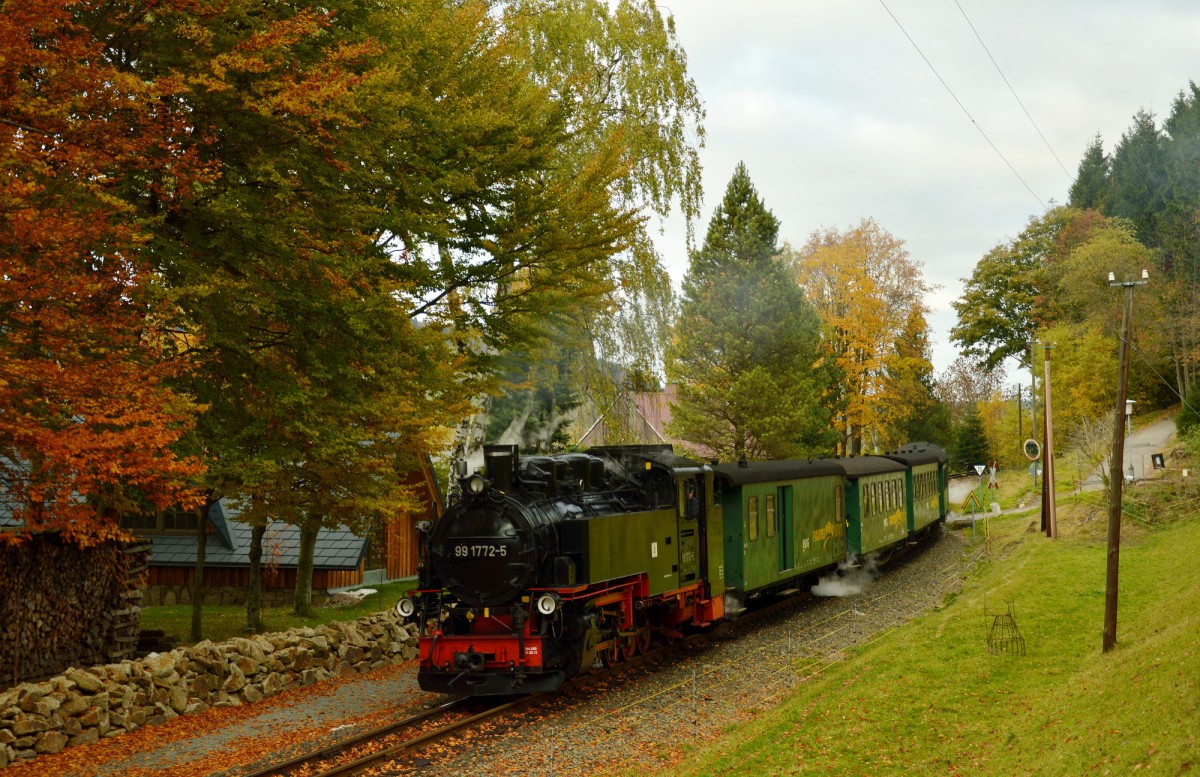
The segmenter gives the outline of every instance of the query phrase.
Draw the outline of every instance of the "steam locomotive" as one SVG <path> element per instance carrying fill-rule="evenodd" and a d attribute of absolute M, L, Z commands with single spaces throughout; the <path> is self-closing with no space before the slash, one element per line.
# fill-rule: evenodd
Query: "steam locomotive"
<path fill-rule="evenodd" d="M 610 446 L 555 456 L 520 456 L 517 446 L 485 446 L 485 470 L 460 479 L 461 499 L 422 534 L 418 588 L 399 601 L 397 611 L 420 626 L 419 685 L 425 690 L 471 696 L 520 694 L 557 689 L 570 676 L 620 662 L 650 649 L 655 641 L 673 639 L 737 616 L 757 597 L 797 591 L 848 558 L 891 551 L 937 524 L 946 514 L 947 455 L 939 446 L 916 442 L 888 456 L 705 464 L 676 455 L 670 445 Z"/>

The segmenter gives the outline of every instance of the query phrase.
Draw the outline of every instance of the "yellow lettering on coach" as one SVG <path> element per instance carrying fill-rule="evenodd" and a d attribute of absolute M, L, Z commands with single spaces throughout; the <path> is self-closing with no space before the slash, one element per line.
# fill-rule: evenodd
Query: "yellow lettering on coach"
<path fill-rule="evenodd" d="M 835 522 L 831 522 L 813 530 L 812 537 L 813 542 L 819 542 L 828 540 L 838 536 L 841 525 Z"/>

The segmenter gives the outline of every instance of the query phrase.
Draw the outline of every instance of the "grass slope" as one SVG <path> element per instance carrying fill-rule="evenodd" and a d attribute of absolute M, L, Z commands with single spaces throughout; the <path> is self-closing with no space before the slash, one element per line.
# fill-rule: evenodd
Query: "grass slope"
<path fill-rule="evenodd" d="M 991 558 L 948 605 L 872 643 L 802 687 L 788 701 L 702 750 L 675 775 L 809 774 L 872 775 L 955 775 L 1200 774 L 1200 574 L 1200 519 L 1126 537 L 1121 548 L 1117 649 L 1102 654 L 1107 545 L 1088 532 L 1051 541 L 1036 531 L 1037 518 L 1026 515 L 991 521 Z M 1024 656 L 990 655 L 986 641 L 996 613 L 1004 613 L 1010 601 L 1027 648 Z"/>
<path fill-rule="evenodd" d="M 266 632 L 277 632 L 306 626 L 315 627 L 335 621 L 346 622 L 394 607 L 402 594 L 414 586 L 412 580 L 404 580 L 379 585 L 365 586 L 376 591 L 357 603 L 338 607 L 317 608 L 311 618 L 296 616 L 291 605 L 283 607 L 264 607 L 261 612 Z M 202 611 L 203 638 L 219 642 L 246 635 L 246 610 L 244 605 L 205 605 Z M 187 643 L 190 634 L 192 610 L 191 604 L 148 607 L 142 611 L 141 628 L 145 630 L 160 630 Z"/>

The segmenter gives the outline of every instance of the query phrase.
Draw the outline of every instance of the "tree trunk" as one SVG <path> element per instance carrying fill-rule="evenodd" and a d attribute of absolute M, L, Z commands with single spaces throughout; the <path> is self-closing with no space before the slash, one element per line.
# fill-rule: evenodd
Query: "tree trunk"
<path fill-rule="evenodd" d="M 321 518 L 317 516 L 308 516 L 300 526 L 300 540 L 294 601 L 294 614 L 309 618 L 313 615 L 312 596 L 312 588 L 313 568 L 317 536 L 321 523 Z"/>
<path fill-rule="evenodd" d="M 208 524 L 208 513 L 214 501 L 210 496 L 206 495 L 203 505 L 197 509 L 196 552 L 196 559 L 191 590 L 192 607 L 191 618 L 191 629 L 190 638 L 193 643 L 201 641 L 202 635 L 203 584 Z"/>
<path fill-rule="evenodd" d="M 249 553 L 249 582 L 246 601 L 247 621 L 246 630 L 250 633 L 260 633 L 263 629 L 261 609 L 262 559 L 263 550 L 262 545 L 266 529 L 266 523 L 253 525 Z"/>

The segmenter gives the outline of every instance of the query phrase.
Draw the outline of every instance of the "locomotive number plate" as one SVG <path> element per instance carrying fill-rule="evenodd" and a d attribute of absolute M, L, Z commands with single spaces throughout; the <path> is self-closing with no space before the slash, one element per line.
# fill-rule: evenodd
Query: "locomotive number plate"
<path fill-rule="evenodd" d="M 474 558 L 507 557 L 507 546 L 484 543 L 477 544 L 459 544 L 454 547 L 454 556 L 460 558 Z"/>

